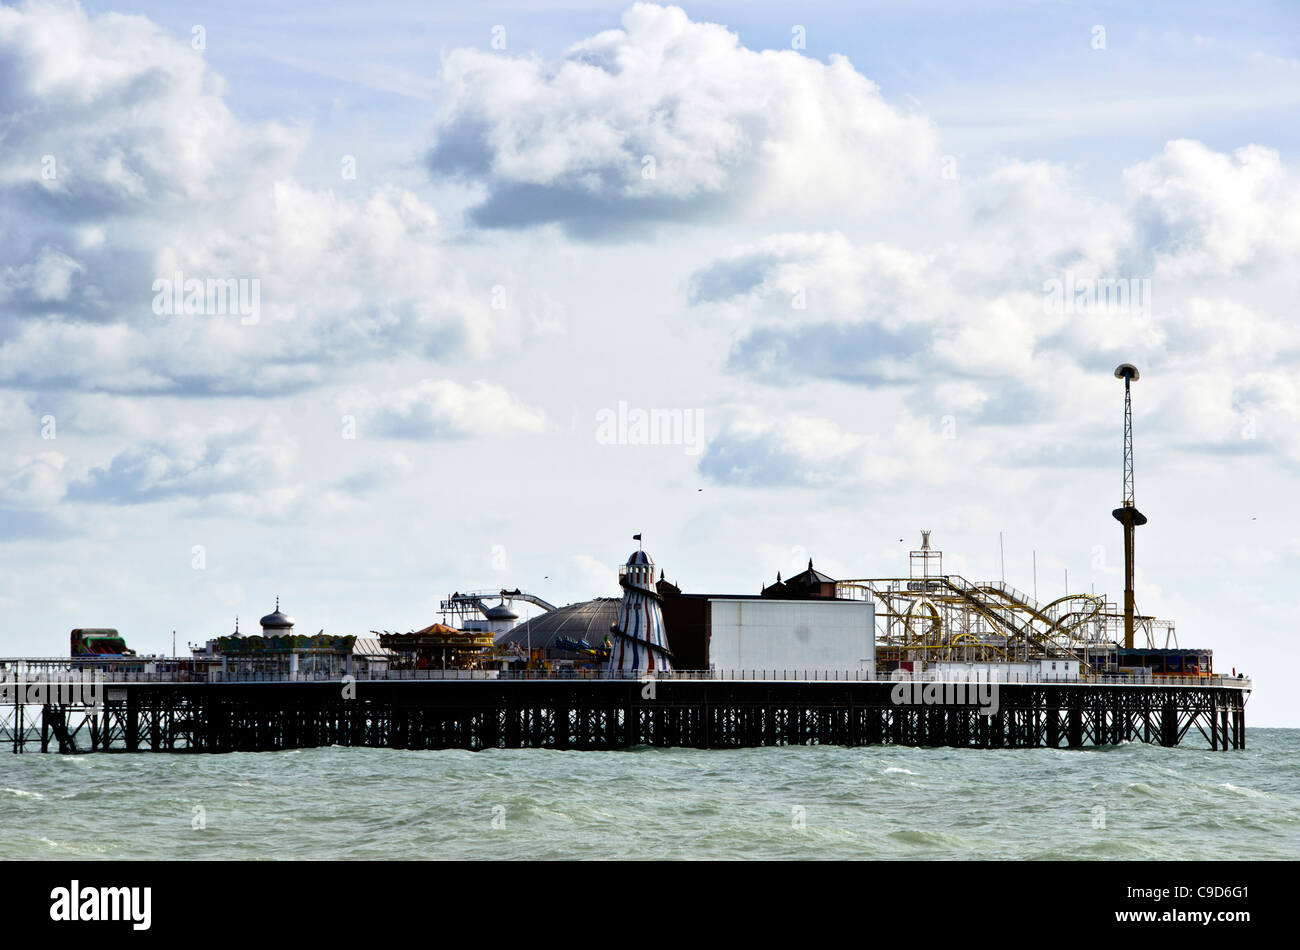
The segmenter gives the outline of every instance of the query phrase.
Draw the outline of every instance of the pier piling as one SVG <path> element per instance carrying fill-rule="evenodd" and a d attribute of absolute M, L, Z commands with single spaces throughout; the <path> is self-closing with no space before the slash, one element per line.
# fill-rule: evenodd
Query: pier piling
<path fill-rule="evenodd" d="M 896 704 L 892 682 L 868 681 L 662 680 L 646 695 L 639 680 L 477 680 L 359 681 L 350 699 L 333 682 L 185 683 L 116 683 L 99 709 L 50 702 L 34 720 L 31 706 L 0 706 L 0 743 L 14 751 L 175 752 L 263 751 L 336 745 L 420 749 L 549 748 L 583 750 L 623 748 L 642 745 L 713 748 L 789 745 L 896 745 L 989 748 L 1079 748 L 1137 741 L 1176 747 L 1191 733 L 1215 751 L 1245 748 L 1245 690 L 1226 686 L 1065 683 L 999 684 L 997 709 L 958 703 Z"/>

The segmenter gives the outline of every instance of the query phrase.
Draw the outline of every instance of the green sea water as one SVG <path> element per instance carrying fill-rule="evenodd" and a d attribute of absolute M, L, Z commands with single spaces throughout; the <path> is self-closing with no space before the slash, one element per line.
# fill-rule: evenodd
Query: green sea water
<path fill-rule="evenodd" d="M 796 747 L 717 751 L 648 748 L 610 752 L 518 750 L 471 753 L 342 748 L 218 755 L 102 754 L 0 754 L 0 859 L 473 859 L 648 858 L 689 859 L 1294 859 L 1300 857 L 1300 730 L 1250 729 L 1246 751 L 1218 752 L 1134 744 L 1078 751 Z"/>

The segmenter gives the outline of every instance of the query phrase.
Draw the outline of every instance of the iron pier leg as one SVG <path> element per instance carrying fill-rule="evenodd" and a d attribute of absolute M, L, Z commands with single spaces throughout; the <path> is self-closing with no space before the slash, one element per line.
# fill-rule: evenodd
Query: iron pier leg
<path fill-rule="evenodd" d="M 1177 746 L 1178 720 L 1177 712 L 1172 696 L 1165 698 L 1162 710 L 1161 733 L 1161 745 L 1167 747 Z"/>

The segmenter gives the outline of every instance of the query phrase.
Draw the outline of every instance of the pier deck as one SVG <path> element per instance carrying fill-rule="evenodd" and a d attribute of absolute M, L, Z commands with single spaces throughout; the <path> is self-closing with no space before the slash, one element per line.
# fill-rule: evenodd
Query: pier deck
<path fill-rule="evenodd" d="M 98 708 L 52 694 L 41 704 L 0 701 L 0 748 L 18 752 L 210 752 L 263 751 L 336 745 L 412 749 L 542 748 L 588 750 L 649 746 L 728 748 L 799 744 L 943 746 L 985 748 L 1079 748 L 1137 741 L 1172 746 L 1197 738 L 1210 750 L 1245 748 L 1245 706 L 1250 682 L 1222 678 L 1200 683 L 1017 682 L 996 684 L 993 703 L 975 695 L 943 696 L 943 685 L 873 680 L 691 678 L 655 679 L 391 679 L 309 682 L 104 682 Z"/>

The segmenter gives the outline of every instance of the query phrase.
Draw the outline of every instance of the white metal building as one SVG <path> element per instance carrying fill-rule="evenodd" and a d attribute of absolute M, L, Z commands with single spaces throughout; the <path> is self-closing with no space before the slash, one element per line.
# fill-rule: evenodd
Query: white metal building
<path fill-rule="evenodd" d="M 874 645 L 874 603 L 870 601 L 824 599 L 780 600 L 765 598 L 709 597 L 709 664 L 713 670 L 844 671 L 874 675 L 875 664 Z"/>

